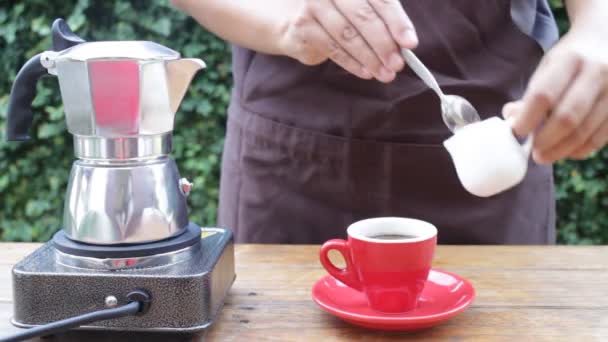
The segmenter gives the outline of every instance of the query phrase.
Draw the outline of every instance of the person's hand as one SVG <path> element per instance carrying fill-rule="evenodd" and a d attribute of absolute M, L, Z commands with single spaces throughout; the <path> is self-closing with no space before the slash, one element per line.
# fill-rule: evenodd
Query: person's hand
<path fill-rule="evenodd" d="M 307 65 L 318 65 L 329 59 L 351 73 L 363 79 L 375 78 L 382 82 L 391 82 L 395 77 L 396 73 L 404 67 L 404 61 L 400 52 L 401 48 L 413 49 L 419 43 L 412 23 L 406 14 L 399 0 L 301 0 L 301 5 L 293 17 L 288 18 L 283 30 L 282 38 L 279 44 L 285 55 L 292 57 Z"/>
<path fill-rule="evenodd" d="M 598 27 L 604 26 L 603 31 L 608 31 L 605 23 L 601 21 L 600 25 L 586 25 L 582 27 L 573 26 L 569 33 L 548 52 L 537 68 L 522 99 L 508 104 L 503 109 L 503 116 L 512 118 L 514 132 L 523 137 L 534 131 L 535 137 L 533 153 L 534 160 L 539 163 L 550 163 L 566 158 L 583 159 L 605 146 L 608 141 L 608 46 L 605 42 L 608 32 L 603 32 Z"/>

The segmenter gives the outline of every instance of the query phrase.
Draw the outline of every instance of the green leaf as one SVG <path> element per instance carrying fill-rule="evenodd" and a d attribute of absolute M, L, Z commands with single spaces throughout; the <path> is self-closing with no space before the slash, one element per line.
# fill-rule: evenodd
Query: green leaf
<path fill-rule="evenodd" d="M 31 27 L 32 31 L 37 33 L 41 36 L 45 36 L 49 34 L 51 30 L 50 26 L 45 17 L 38 17 L 34 19 L 33 19 L 31 23 Z"/>
<path fill-rule="evenodd" d="M 81 13 L 75 13 L 68 18 L 67 21 L 68 26 L 73 30 L 71 31 L 76 31 L 80 29 L 85 22 L 86 21 L 86 17 Z"/>
<path fill-rule="evenodd" d="M 62 121 L 58 123 L 47 123 L 41 124 L 38 130 L 38 137 L 42 139 L 44 139 L 58 135 L 64 133 L 65 129 L 65 125 Z"/>

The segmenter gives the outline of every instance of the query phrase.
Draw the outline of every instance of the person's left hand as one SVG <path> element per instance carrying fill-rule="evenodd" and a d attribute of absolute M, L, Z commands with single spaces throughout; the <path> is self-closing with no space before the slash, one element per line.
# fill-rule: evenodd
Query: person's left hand
<path fill-rule="evenodd" d="M 606 24 L 602 21 L 603 31 L 591 25 L 583 27 L 573 27 L 544 57 L 531 79 L 523 98 L 519 101 L 508 103 L 503 109 L 503 116 L 512 118 L 514 132 L 523 137 L 535 131 L 533 158 L 538 163 L 550 163 L 566 158 L 583 159 L 608 144 L 608 45 L 605 40 L 608 35 Z"/>

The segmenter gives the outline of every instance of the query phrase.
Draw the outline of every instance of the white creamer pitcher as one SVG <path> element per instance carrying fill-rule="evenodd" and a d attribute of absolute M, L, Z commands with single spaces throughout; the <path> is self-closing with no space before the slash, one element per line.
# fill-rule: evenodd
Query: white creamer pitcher
<path fill-rule="evenodd" d="M 485 120 L 467 125 L 457 130 L 453 136 L 444 141 L 444 145 L 450 154 L 456 169 L 457 174 L 464 188 L 472 194 L 481 197 L 489 197 L 504 191 L 520 183 L 527 174 L 528 162 L 533 142 L 533 135 L 529 136 L 522 146 L 515 137 L 510 123 L 496 116 Z"/>

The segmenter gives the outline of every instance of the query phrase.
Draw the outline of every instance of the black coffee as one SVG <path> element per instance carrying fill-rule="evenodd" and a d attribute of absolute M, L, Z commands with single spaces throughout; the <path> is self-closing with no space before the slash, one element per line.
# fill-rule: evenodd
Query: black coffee
<path fill-rule="evenodd" d="M 414 235 L 396 234 L 378 234 L 380 235 L 371 236 L 371 238 L 386 240 L 394 240 L 411 239 L 416 238 L 418 237 Z"/>

